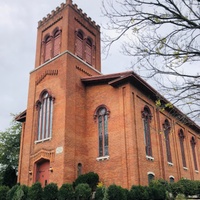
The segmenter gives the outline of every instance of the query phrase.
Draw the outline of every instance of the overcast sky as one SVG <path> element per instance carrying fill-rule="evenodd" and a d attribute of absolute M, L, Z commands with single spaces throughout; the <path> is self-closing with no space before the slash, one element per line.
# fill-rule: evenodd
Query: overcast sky
<path fill-rule="evenodd" d="M 16 114 L 25 110 L 27 105 L 27 101 L 29 77 L 29 72 L 34 68 L 35 56 L 36 32 L 39 19 L 40 20 L 62 3 L 66 3 L 66 0 L 35 0 L 31 1 L 27 0 L 0 0 L 0 96 L 0 131 L 3 131 L 8 128 L 12 119 L 10 113 Z M 110 55 L 106 60 L 102 60 L 102 72 L 105 74 L 129 70 L 130 63 L 127 58 L 124 57 L 119 54 L 120 48 L 112 48 Z M 77 4 L 79 8 L 80 8 L 98 24 L 101 25 L 105 24 L 106 19 L 102 17 L 101 8 L 101 0 L 73 0 L 73 3 Z M 103 33 L 104 29 L 100 29 Z"/>

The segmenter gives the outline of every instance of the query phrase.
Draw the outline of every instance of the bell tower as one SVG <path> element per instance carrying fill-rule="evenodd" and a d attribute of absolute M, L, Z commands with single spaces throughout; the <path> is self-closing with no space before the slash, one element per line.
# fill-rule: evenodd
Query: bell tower
<path fill-rule="evenodd" d="M 81 172 L 87 171 L 84 167 L 84 160 L 87 160 L 87 146 L 83 143 L 86 134 L 85 119 L 86 94 L 81 78 L 86 77 L 93 76 L 101 74 L 100 51 L 100 27 L 70 0 L 66 0 L 66 3 L 63 3 L 40 21 L 38 23 L 35 64 L 35 68 L 30 73 L 30 77 L 28 99 L 26 114 L 26 120 L 21 139 L 21 145 L 18 182 L 22 184 L 30 185 L 39 180 L 43 186 L 51 182 L 56 182 L 59 186 L 65 182 L 73 182 L 77 176 L 77 166 L 81 166 Z"/>

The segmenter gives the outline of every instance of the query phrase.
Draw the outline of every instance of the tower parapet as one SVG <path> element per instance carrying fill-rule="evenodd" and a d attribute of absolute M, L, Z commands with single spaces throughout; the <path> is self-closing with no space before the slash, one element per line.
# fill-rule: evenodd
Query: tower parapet
<path fill-rule="evenodd" d="M 71 0 L 66 0 L 66 3 L 61 3 L 60 7 L 56 7 L 56 9 L 51 11 L 52 12 L 46 15 L 48 16 L 44 17 L 43 18 L 43 19 L 38 22 L 38 27 L 39 27 L 45 23 L 50 19 L 52 18 L 65 8 L 65 7 L 70 6 L 85 19 L 93 26 L 99 30 L 100 32 L 100 26 L 94 21 L 89 17 L 88 17 L 86 13 L 84 13 L 82 9 L 78 8 L 77 4 L 73 4 L 73 1 Z"/>

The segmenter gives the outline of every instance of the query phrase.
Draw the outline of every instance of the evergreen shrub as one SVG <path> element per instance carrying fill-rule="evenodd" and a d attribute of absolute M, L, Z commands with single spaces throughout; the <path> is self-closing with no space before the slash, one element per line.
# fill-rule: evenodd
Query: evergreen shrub
<path fill-rule="evenodd" d="M 108 194 L 109 200 L 127 200 L 127 194 L 125 189 L 124 189 L 120 186 L 118 186 L 114 184 L 113 184 L 109 186 L 107 190 Z"/>
<path fill-rule="evenodd" d="M 7 192 L 9 191 L 9 187 L 7 186 L 0 186 L 0 200 L 6 200 Z"/>
<path fill-rule="evenodd" d="M 76 198 L 81 200 L 85 200 L 89 199 L 90 195 L 91 197 L 91 191 L 92 193 L 90 186 L 86 183 L 81 183 L 77 185 L 75 189 L 75 196 Z"/>
<path fill-rule="evenodd" d="M 58 196 L 58 187 L 56 183 L 51 183 L 49 184 L 44 187 L 43 194 L 43 200 L 57 200 Z"/>
<path fill-rule="evenodd" d="M 75 192 L 73 187 L 72 184 L 66 183 L 64 184 L 60 187 L 60 188 L 58 192 L 58 200 L 74 200 L 75 198 Z"/>
<path fill-rule="evenodd" d="M 38 200 L 42 199 L 42 196 L 43 190 L 40 182 L 37 182 L 35 183 L 29 188 L 28 193 L 28 200 Z"/>

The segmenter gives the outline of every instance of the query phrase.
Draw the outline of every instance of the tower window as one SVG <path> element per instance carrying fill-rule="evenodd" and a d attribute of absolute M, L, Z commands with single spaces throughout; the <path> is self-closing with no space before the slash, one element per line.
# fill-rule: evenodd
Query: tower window
<path fill-rule="evenodd" d="M 41 94 L 40 99 L 37 103 L 38 115 L 38 126 L 37 141 L 41 141 L 46 140 L 51 138 L 52 134 L 52 125 L 53 107 L 53 99 L 49 92 L 45 91 Z"/>
<path fill-rule="evenodd" d="M 83 58 L 83 33 L 80 29 L 77 33 L 76 38 L 76 47 L 75 52 L 78 57 Z"/>
<path fill-rule="evenodd" d="M 169 140 L 170 129 L 171 129 L 169 121 L 166 119 L 163 125 L 165 139 L 166 151 L 167 157 L 167 161 L 172 163 L 171 151 L 170 146 L 170 138 Z"/>
<path fill-rule="evenodd" d="M 53 38 L 53 57 L 59 54 L 60 53 L 60 49 L 61 35 L 61 31 L 57 29 L 54 31 Z"/>
<path fill-rule="evenodd" d="M 151 112 L 149 108 L 150 107 L 145 106 L 143 112 L 142 110 L 142 115 L 144 127 L 144 131 L 145 143 L 145 148 L 146 154 L 147 156 L 151 156 L 152 158 L 152 147 L 151 142 L 150 127 L 151 118 L 152 118 Z"/>
<path fill-rule="evenodd" d="M 197 161 L 196 154 L 196 150 L 195 145 L 196 147 L 196 142 L 194 137 L 192 137 L 190 141 L 192 150 L 192 153 L 194 165 L 195 170 L 198 170 Z"/>
<path fill-rule="evenodd" d="M 182 129 L 180 129 L 179 134 L 180 147 L 181 151 L 182 161 L 183 167 L 186 167 L 186 160 L 185 155 L 184 144 L 184 140 L 185 138 L 184 133 Z"/>
<path fill-rule="evenodd" d="M 51 50 L 52 46 L 51 37 L 49 35 L 45 38 L 44 45 L 44 61 L 46 61 L 50 59 L 51 59 Z"/>
<path fill-rule="evenodd" d="M 86 43 L 86 62 L 90 64 L 92 64 L 92 40 L 89 38 L 87 38 Z"/>

